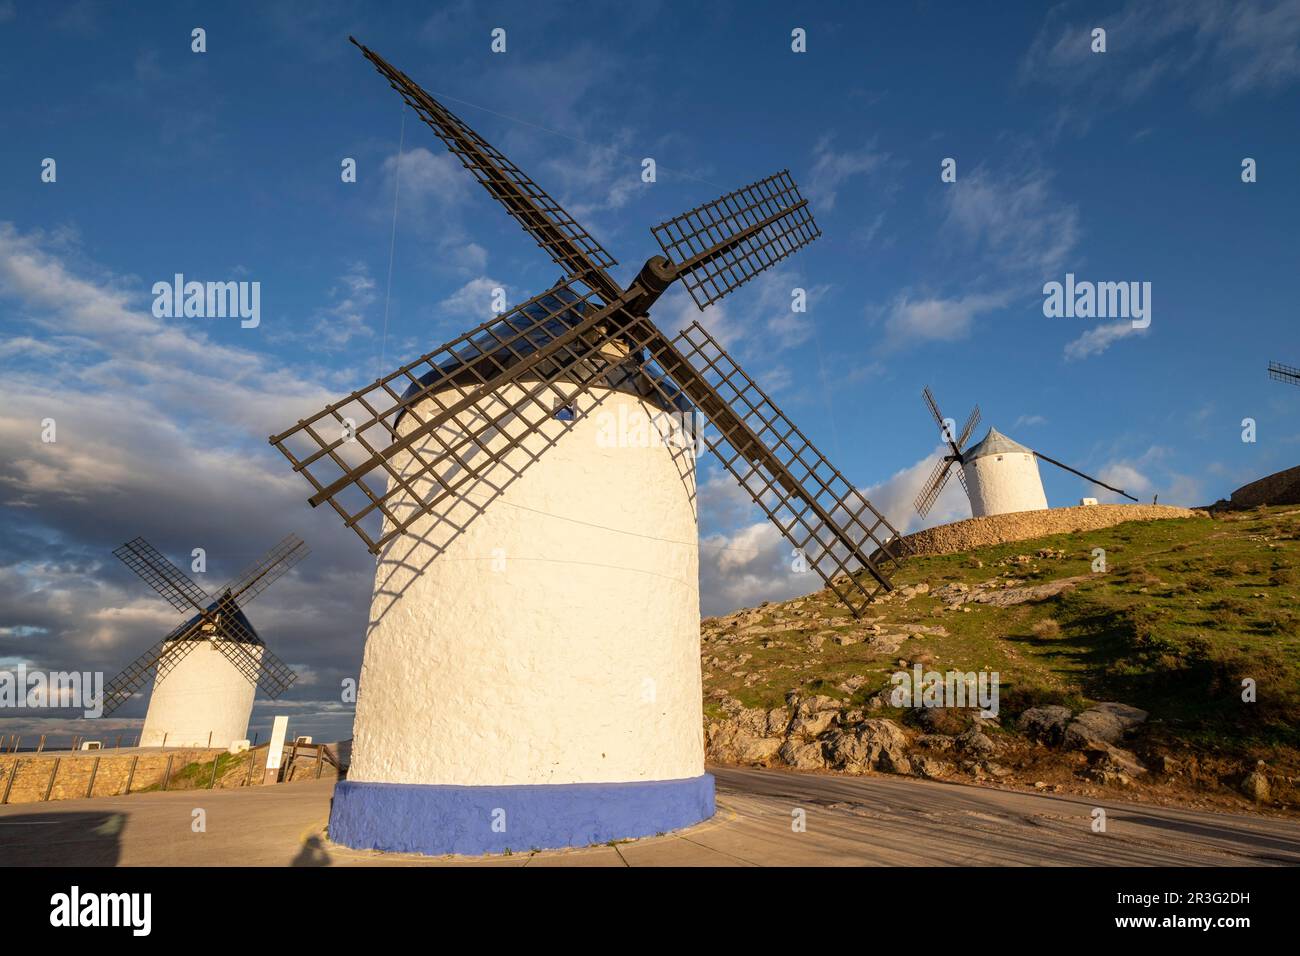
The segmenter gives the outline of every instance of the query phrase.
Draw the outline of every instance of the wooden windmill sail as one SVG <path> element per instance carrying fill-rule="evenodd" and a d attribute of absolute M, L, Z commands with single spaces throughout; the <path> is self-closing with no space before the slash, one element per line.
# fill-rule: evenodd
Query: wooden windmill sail
<path fill-rule="evenodd" d="M 651 229 L 663 253 L 648 260 L 630 285 L 622 288 L 608 273 L 615 259 L 545 191 L 459 118 L 375 52 L 357 43 L 357 47 L 480 183 L 562 268 L 565 275 L 554 287 L 338 401 L 269 439 L 312 485 L 311 505 L 329 504 L 374 554 L 487 474 L 548 422 L 555 407 L 609 381 L 610 376 L 632 377 L 645 390 L 678 407 L 684 403 L 711 424 L 703 441 L 855 616 L 889 581 L 902 556 L 896 531 L 876 508 L 840 473 L 706 330 L 695 322 L 672 341 L 650 320 L 649 309 L 674 281 L 681 281 L 701 310 L 820 236 L 809 207 L 786 170 L 683 213 Z M 482 413 L 481 427 L 443 438 L 443 426 L 468 412 Z M 517 425 L 506 450 L 489 445 L 504 419 Z M 518 397 L 503 409 L 500 397 L 509 386 L 519 386 Z M 398 435 L 395 422 L 408 415 L 416 422 Z"/>
<path fill-rule="evenodd" d="M 1300 369 L 1277 362 L 1270 361 L 1268 367 L 1268 372 L 1270 379 L 1278 381 L 1286 382 L 1291 384 L 1300 385 Z"/>

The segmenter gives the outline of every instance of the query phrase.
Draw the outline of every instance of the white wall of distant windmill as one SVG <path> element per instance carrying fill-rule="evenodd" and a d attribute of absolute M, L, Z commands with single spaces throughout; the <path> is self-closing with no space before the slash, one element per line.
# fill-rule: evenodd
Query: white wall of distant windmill
<path fill-rule="evenodd" d="M 647 421 L 660 410 L 627 393 L 600 389 L 579 400 L 589 415 L 569 424 L 533 409 L 548 421 L 522 445 L 534 452 L 559 439 L 533 464 L 519 447 L 505 459 L 524 472 L 495 501 L 493 486 L 509 477 L 500 465 L 414 524 L 381 551 L 358 691 L 350 781 L 473 786 L 675 780 L 703 774 L 699 652 L 698 536 L 693 451 L 654 439 L 659 430 L 645 429 L 649 447 L 622 447 L 609 423 Z M 497 404 L 482 417 L 463 415 L 438 433 L 444 441 L 475 423 L 496 422 L 490 445 L 499 452 L 507 446 L 500 429 L 517 436 L 521 422 L 505 414 L 522 392 L 515 384 L 496 394 Z M 416 462 L 404 451 L 392 463 L 406 475 Z M 433 488 L 428 477 L 414 481 L 421 496 Z M 403 435 L 417 424 L 408 414 L 398 428 Z M 408 513 L 411 500 L 399 498 L 398 513 Z"/>
<path fill-rule="evenodd" d="M 156 679 L 140 739 L 140 746 L 195 747 L 209 746 L 226 748 L 234 741 L 246 738 L 256 689 L 253 683 L 206 639 L 188 653 L 160 680 Z M 250 654 L 260 661 L 261 647 L 245 645 Z M 172 642 L 164 647 L 169 650 L 176 642 Z"/>
<path fill-rule="evenodd" d="M 995 429 L 991 429 L 985 439 L 964 454 L 963 466 L 973 517 L 1047 509 L 1048 506 L 1036 458 L 1031 450 L 1008 438 Z"/>

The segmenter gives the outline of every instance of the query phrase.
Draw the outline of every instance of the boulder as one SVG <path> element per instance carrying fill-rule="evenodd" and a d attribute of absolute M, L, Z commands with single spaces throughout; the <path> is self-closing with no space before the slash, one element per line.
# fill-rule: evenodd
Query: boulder
<path fill-rule="evenodd" d="M 984 733 L 977 727 L 972 727 L 954 738 L 954 747 L 962 753 L 981 757 L 991 755 L 997 752 L 998 747 L 994 740 Z"/>
<path fill-rule="evenodd" d="M 828 730 L 835 721 L 838 715 L 838 711 L 820 711 L 803 716 L 796 717 L 789 727 L 789 734 L 792 738 L 799 737 L 806 739 L 812 739 Z"/>
<path fill-rule="evenodd" d="M 1018 727 L 1030 737 L 1052 746 L 1059 745 L 1064 738 L 1066 728 L 1072 718 L 1072 711 L 1067 707 L 1056 705 L 1028 708 L 1020 716 L 1017 723 Z"/>
<path fill-rule="evenodd" d="M 827 741 L 827 753 L 832 766 L 853 773 L 861 773 L 871 769 L 897 773 L 911 773 L 911 766 L 906 753 L 908 737 L 891 719 L 867 718 L 851 732 L 839 731 Z"/>
<path fill-rule="evenodd" d="M 732 718 L 737 725 L 737 733 L 757 737 L 766 735 L 767 721 L 767 712 L 761 708 L 744 708 Z"/>
<path fill-rule="evenodd" d="M 1068 749 L 1082 749 L 1091 744 L 1099 743 L 1116 744 L 1125 732 L 1144 721 L 1148 715 L 1145 711 L 1119 703 L 1105 702 L 1094 706 L 1080 713 L 1066 727 L 1063 739 L 1064 746 Z"/>
<path fill-rule="evenodd" d="M 765 728 L 766 732 L 769 736 L 784 736 L 790 724 L 790 713 L 784 708 L 773 708 L 767 712 Z"/>
<path fill-rule="evenodd" d="M 779 756 L 784 763 L 796 769 L 805 770 L 821 769 L 826 766 L 821 744 L 817 743 L 801 743 L 792 738 L 785 741 L 779 749 Z"/>
<path fill-rule="evenodd" d="M 759 737 L 737 736 L 733 744 L 736 762 L 748 765 L 768 765 L 777 755 L 782 745 L 782 739 L 773 737 Z"/>

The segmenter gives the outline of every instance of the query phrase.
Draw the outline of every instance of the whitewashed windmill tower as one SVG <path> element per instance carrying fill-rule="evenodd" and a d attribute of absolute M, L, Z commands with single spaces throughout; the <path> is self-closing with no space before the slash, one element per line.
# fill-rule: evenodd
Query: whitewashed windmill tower
<path fill-rule="evenodd" d="M 105 688 L 103 714 L 111 713 L 153 679 L 153 688 L 140 740 L 142 747 L 225 747 L 246 736 L 256 690 L 260 688 L 274 698 L 290 686 L 297 676 L 265 646 L 242 608 L 307 555 L 307 545 L 291 534 L 265 557 L 212 596 L 142 538 L 136 538 L 113 553 L 176 608 L 192 615 L 110 681 Z"/>
<path fill-rule="evenodd" d="M 270 438 L 314 488 L 311 505 L 329 504 L 379 558 L 359 688 L 350 774 L 334 791 L 330 838 L 349 846 L 441 854 L 579 845 L 664 832 L 697 823 L 714 813 L 713 778 L 704 773 L 699 658 L 698 532 L 695 508 L 695 445 L 698 435 L 856 614 L 889 582 L 886 568 L 897 563 L 896 533 L 697 323 L 671 343 L 647 317 L 651 304 L 680 278 L 702 309 L 820 235 L 788 172 L 775 175 L 655 227 L 662 250 L 625 289 L 605 271 L 616 262 L 585 230 L 514 164 L 382 57 L 359 47 L 402 98 L 565 272 L 554 287 Z"/>
<path fill-rule="evenodd" d="M 930 390 L 927 386 L 922 392 L 927 407 L 940 428 L 942 437 L 952 452 L 940 459 L 914 503 L 919 515 L 925 517 L 947 482 L 954 463 L 961 465 L 957 472 L 970 504 L 972 517 L 977 517 L 1048 509 L 1048 505 L 1037 463 L 1040 459 L 1135 501 L 1130 495 L 1014 441 L 993 427 L 981 441 L 967 450 L 966 443 L 980 419 L 979 406 L 975 407 L 959 434 L 954 436 L 954 421 L 943 417 Z"/>

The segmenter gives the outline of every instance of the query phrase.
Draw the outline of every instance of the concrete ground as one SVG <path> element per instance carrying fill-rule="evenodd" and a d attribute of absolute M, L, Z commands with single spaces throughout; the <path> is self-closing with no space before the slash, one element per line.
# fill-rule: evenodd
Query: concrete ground
<path fill-rule="evenodd" d="M 481 859 L 380 854 L 330 845 L 324 833 L 333 783 L 314 781 L 238 790 L 174 792 L 0 807 L 0 865 L 269 865 L 743 866 L 784 865 L 1294 865 L 1300 863 L 1300 823 L 1282 819 L 1166 809 L 1056 795 L 1011 792 L 893 777 L 854 777 L 747 769 L 716 769 L 719 813 L 712 821 L 673 834 L 609 846 Z M 1093 810 L 1099 806 L 1106 811 L 1106 833 L 1093 833 Z M 204 810 L 206 832 L 194 832 L 195 809 Z M 796 811 L 803 811 L 806 830 L 795 833 Z"/>

